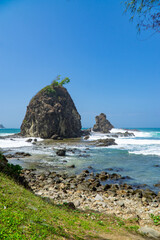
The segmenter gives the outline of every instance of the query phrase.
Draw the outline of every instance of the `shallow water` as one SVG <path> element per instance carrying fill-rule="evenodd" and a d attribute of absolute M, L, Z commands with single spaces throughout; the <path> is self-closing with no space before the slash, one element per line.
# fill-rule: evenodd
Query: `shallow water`
<path fill-rule="evenodd" d="M 157 192 L 160 191 L 159 189 L 152 186 L 160 181 L 160 129 L 139 129 L 139 131 L 130 130 L 136 135 L 133 137 L 120 137 L 114 139 L 119 145 L 108 147 L 98 147 L 88 146 L 88 141 L 84 141 L 83 144 L 75 145 L 70 146 L 66 144 L 66 148 L 70 150 L 76 148 L 75 152 L 67 151 L 67 156 L 61 157 L 56 156 L 54 146 L 45 146 L 43 145 L 37 146 L 27 142 L 25 138 L 12 139 L 12 136 L 6 139 L 0 139 L 0 148 L 10 153 L 21 151 L 32 153 L 32 157 L 18 159 L 11 159 L 9 161 L 15 164 L 19 164 L 26 168 L 37 168 L 41 170 L 65 170 L 71 173 L 79 173 L 90 166 L 94 169 L 89 170 L 95 172 L 106 171 L 111 173 L 115 172 L 124 176 L 128 176 L 132 179 L 125 179 L 120 182 L 126 182 L 133 185 L 142 184 L 147 184 L 147 187 Z M 94 140 L 102 138 L 106 138 L 106 134 L 92 133 L 90 139 L 90 140 Z M 117 129 L 113 129 L 111 133 L 124 132 L 127 130 Z M 70 169 L 66 167 L 73 164 L 77 167 L 76 168 Z M 0 135 L 6 134 L 3 128 L 3 134 L 0 129 Z M 39 143 L 43 139 L 38 139 Z"/>

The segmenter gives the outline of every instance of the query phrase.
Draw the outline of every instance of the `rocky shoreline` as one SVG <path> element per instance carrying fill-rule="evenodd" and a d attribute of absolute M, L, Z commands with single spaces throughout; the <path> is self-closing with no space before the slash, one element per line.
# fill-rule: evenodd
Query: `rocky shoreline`
<path fill-rule="evenodd" d="M 95 174 L 91 166 L 79 174 L 69 175 L 67 168 L 76 166 L 66 166 L 66 171 L 61 172 L 56 170 L 55 172 L 45 171 L 41 172 L 34 169 L 23 169 L 21 175 L 22 184 L 29 187 L 33 192 L 35 194 L 56 204 L 63 204 L 67 203 L 72 209 L 77 208 L 81 210 L 86 210 L 88 209 L 108 214 L 116 215 L 117 217 L 135 219 L 140 226 L 149 226 L 160 233 L 160 227 L 154 225 L 151 215 L 160 215 L 160 191 L 158 194 L 148 189 L 136 189 L 132 186 L 123 182 L 128 181 L 129 176 L 123 176 L 117 173 L 101 172 Z M 64 156 L 65 152 L 72 151 L 74 155 L 81 141 L 84 145 L 86 147 L 85 141 L 73 139 L 73 143 L 71 139 L 69 141 L 65 140 L 60 141 L 50 140 L 46 140 L 42 142 L 32 141 L 34 145 L 42 147 L 54 146 L 54 150 L 57 156 Z M 87 142 L 88 150 L 91 145 L 97 146 L 100 144 L 106 144 L 114 143 L 112 139 Z M 15 152 L 15 155 L 9 154 L 5 156 L 8 158 L 24 158 L 28 157 L 32 158 L 29 153 L 21 152 Z M 65 149 L 66 143 L 69 148 L 72 145 L 76 145 L 76 149 L 70 148 Z M 79 154 L 81 154 L 80 150 Z"/>
<path fill-rule="evenodd" d="M 133 219 L 137 219 L 137 223 L 142 226 L 149 225 L 153 226 L 153 222 L 151 218 L 151 214 L 156 215 L 160 214 L 160 191 L 157 195 L 152 191 L 148 189 L 145 190 L 141 189 L 133 189 L 133 187 L 127 184 L 117 185 L 119 184 L 109 184 L 103 185 L 103 181 L 107 179 L 117 178 L 121 178 L 122 176 L 118 174 L 109 174 L 106 172 L 102 172 L 98 174 L 95 174 L 86 170 L 79 174 L 70 176 L 66 173 L 54 172 L 50 172 L 38 173 L 35 169 L 31 170 L 24 169 L 22 172 L 21 177 L 23 177 L 32 191 L 37 195 L 42 197 L 51 199 L 56 204 L 60 204 L 69 203 L 72 208 L 78 208 L 82 210 L 90 209 L 92 210 L 109 214 L 114 214 L 117 216 L 128 219 L 129 218 Z M 153 227 L 158 230 L 160 228 L 155 226 Z"/>

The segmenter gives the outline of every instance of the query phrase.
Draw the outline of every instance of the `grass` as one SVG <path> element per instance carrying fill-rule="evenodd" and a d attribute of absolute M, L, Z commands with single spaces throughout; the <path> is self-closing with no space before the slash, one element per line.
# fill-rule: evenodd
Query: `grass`
<path fill-rule="evenodd" d="M 155 215 L 151 214 L 151 217 L 153 221 L 156 226 L 160 225 L 160 215 Z"/>
<path fill-rule="evenodd" d="M 108 236 L 122 236 L 121 239 L 125 239 L 123 235 L 135 233 L 138 228 L 135 220 L 123 220 L 113 216 L 109 216 L 95 212 L 88 211 L 84 212 L 77 210 L 68 209 L 66 205 L 55 205 L 45 199 L 40 198 L 16 183 L 10 178 L 2 173 L 0 173 L 0 239 L 8 240 L 27 239 L 35 240 L 40 239 L 75 239 L 79 240 L 88 239 L 90 240 L 95 239 L 108 239 Z M 130 233 L 131 229 L 133 233 Z"/>

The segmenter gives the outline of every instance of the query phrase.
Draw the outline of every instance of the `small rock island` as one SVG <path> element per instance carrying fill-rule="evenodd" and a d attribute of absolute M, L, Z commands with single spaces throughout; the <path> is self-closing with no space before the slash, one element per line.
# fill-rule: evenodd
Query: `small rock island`
<path fill-rule="evenodd" d="M 26 114 L 21 126 L 21 135 L 23 136 L 47 138 L 51 138 L 55 139 L 59 137 L 66 138 L 73 138 L 81 136 L 81 117 L 77 110 L 73 101 L 66 88 L 62 86 L 70 81 L 67 77 L 60 82 L 60 78 L 57 79 L 53 81 L 51 85 L 47 86 L 38 92 L 31 100 L 27 109 Z"/>
<path fill-rule="evenodd" d="M 113 128 L 115 127 L 106 119 L 106 115 L 103 113 L 99 114 L 101 115 L 95 117 L 96 123 L 93 127 L 93 131 L 97 132 L 108 133 L 109 133 L 109 131 Z"/>
<path fill-rule="evenodd" d="M 5 128 L 1 123 L 0 125 L 0 129 L 4 129 Z"/>

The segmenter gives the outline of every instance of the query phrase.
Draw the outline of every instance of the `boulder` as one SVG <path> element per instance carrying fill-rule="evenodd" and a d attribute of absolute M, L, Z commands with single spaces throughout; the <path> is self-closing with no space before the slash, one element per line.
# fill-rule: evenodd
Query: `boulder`
<path fill-rule="evenodd" d="M 101 115 L 95 117 L 96 123 L 93 127 L 93 131 L 97 132 L 108 133 L 109 133 L 109 132 L 113 127 L 113 125 L 106 119 L 106 115 L 103 113 L 99 114 Z"/>
<path fill-rule="evenodd" d="M 84 137 L 84 140 L 87 140 L 91 137 L 88 135 Z"/>
<path fill-rule="evenodd" d="M 30 102 L 27 108 L 26 114 L 21 126 L 21 135 L 23 136 L 32 137 L 51 138 L 55 139 L 55 135 L 59 137 L 66 138 L 78 137 L 81 136 L 81 118 L 75 106 L 73 101 L 68 92 L 65 88 L 59 85 L 55 87 L 52 83 L 51 85 L 44 88 L 35 95 Z"/>
<path fill-rule="evenodd" d="M 68 168 L 75 168 L 75 165 L 73 164 L 71 165 L 69 165 Z"/>
<path fill-rule="evenodd" d="M 60 149 L 56 151 L 56 154 L 59 156 L 65 156 L 66 154 L 66 149 Z"/>
<path fill-rule="evenodd" d="M 144 234 L 153 239 L 160 239 L 160 232 L 153 229 L 147 226 L 146 226 L 139 228 L 138 232 L 139 231 L 141 234 Z"/>
<path fill-rule="evenodd" d="M 57 140 L 59 136 L 56 134 L 54 134 L 51 138 L 51 139 L 56 140 Z"/>
<path fill-rule="evenodd" d="M 115 139 L 109 138 L 105 139 L 100 139 L 95 142 L 96 146 L 101 147 L 105 146 L 104 147 L 106 146 L 117 145 L 115 142 Z"/>

